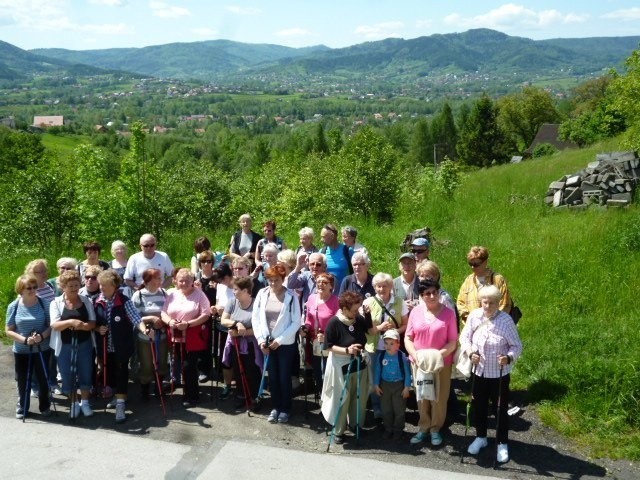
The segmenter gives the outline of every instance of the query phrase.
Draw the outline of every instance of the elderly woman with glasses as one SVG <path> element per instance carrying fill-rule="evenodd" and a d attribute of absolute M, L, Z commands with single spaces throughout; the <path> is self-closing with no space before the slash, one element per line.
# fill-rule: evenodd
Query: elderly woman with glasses
<path fill-rule="evenodd" d="M 466 321 L 467 317 L 471 311 L 480 307 L 480 298 L 478 294 L 480 288 L 489 285 L 495 285 L 499 290 L 501 294 L 499 309 L 508 313 L 511 311 L 513 305 L 506 280 L 503 276 L 495 272 L 488 267 L 488 263 L 489 253 L 488 249 L 482 246 L 473 246 L 467 254 L 467 261 L 473 272 L 466 278 L 461 286 L 457 299 L 457 306 L 461 321 L 463 325 Z"/>
<path fill-rule="evenodd" d="M 62 257 L 57 260 L 56 265 L 58 276 L 49 279 L 47 283 L 53 287 L 55 291 L 55 295 L 58 296 L 62 294 L 62 290 L 59 283 L 59 278 L 61 274 L 65 271 L 70 270 L 76 270 L 78 264 L 77 260 L 71 257 Z"/>
<path fill-rule="evenodd" d="M 417 401 L 420 418 L 418 423 L 419 431 L 410 441 L 411 444 L 418 444 L 430 436 L 431 444 L 438 447 L 443 441 L 440 431 L 445 423 L 450 384 L 453 355 L 457 345 L 458 332 L 455 312 L 440 302 L 440 285 L 436 280 L 428 279 L 419 281 L 418 289 L 421 302 L 411 311 L 405 337 L 405 346 L 414 367 L 414 382 L 419 379 L 418 370 L 431 376 L 434 388 L 431 395 L 425 397 L 417 394 Z"/>
<path fill-rule="evenodd" d="M 20 397 L 16 412 L 16 418 L 22 419 L 28 409 L 29 397 L 29 392 L 27 381 L 31 375 L 30 370 L 35 372 L 41 393 L 48 391 L 46 376 L 43 366 L 47 364 L 50 353 L 49 346 L 49 338 L 50 332 L 48 311 L 43 301 L 37 297 L 38 280 L 32 275 L 22 275 L 16 281 L 15 288 L 18 298 L 9 304 L 6 314 L 6 323 L 5 330 L 7 337 L 13 340 L 13 351 L 15 366 L 15 373 Z M 39 398 L 39 409 L 42 415 L 47 416 L 51 414 L 50 408 L 50 395 L 41 394 Z"/>
<path fill-rule="evenodd" d="M 498 429 L 496 433 L 497 461 L 503 463 L 509 461 L 508 442 L 509 417 L 506 406 L 509 402 L 510 388 L 510 373 L 514 363 L 522 353 L 522 344 L 515 325 L 511 317 L 499 308 L 502 298 L 502 293 L 496 285 L 487 285 L 480 288 L 478 292 L 481 307 L 470 312 L 465 326 L 460 336 L 461 355 L 468 355 L 472 363 L 472 400 L 471 409 L 474 414 L 474 422 L 477 438 L 468 446 L 468 452 L 473 455 L 478 454 L 480 450 L 488 445 L 487 436 L 488 399 L 498 407 L 497 416 Z"/>

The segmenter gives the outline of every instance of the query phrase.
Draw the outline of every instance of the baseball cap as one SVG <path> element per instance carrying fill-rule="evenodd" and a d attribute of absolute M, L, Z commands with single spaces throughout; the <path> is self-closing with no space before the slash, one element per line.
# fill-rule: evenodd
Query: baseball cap
<path fill-rule="evenodd" d="M 399 335 L 396 329 L 390 329 L 385 332 L 383 336 L 383 339 L 392 339 L 400 341 L 399 340 Z"/>
<path fill-rule="evenodd" d="M 421 237 L 413 240 L 414 241 L 410 244 L 413 246 L 423 246 L 430 247 L 430 243 L 429 242 L 426 238 Z"/>
<path fill-rule="evenodd" d="M 409 252 L 406 252 L 401 255 L 399 259 L 400 261 L 406 258 L 409 259 L 416 261 L 416 258 L 414 254 Z"/>

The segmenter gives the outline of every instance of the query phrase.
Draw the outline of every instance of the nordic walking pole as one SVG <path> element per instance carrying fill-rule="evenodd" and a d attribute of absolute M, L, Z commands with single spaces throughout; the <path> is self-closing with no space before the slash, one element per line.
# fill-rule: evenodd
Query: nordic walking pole
<path fill-rule="evenodd" d="M 238 337 L 236 336 L 232 336 L 233 341 L 236 352 L 242 387 L 244 393 L 245 399 L 245 404 L 248 416 L 251 417 L 251 405 L 252 401 L 250 398 L 251 394 L 246 376 L 245 368 L 240 355 Z"/>
<path fill-rule="evenodd" d="M 79 412 L 75 412 L 75 405 L 77 397 L 77 390 L 78 386 L 77 377 L 77 366 L 78 344 L 77 334 L 75 330 L 76 329 L 72 329 L 71 345 L 70 372 L 72 379 L 72 391 L 70 395 L 70 410 L 69 412 L 70 420 L 75 421 L 75 418 L 78 416 Z"/>
<path fill-rule="evenodd" d="M 50 385 L 49 380 L 49 376 L 46 365 L 45 364 L 43 354 L 42 352 L 40 343 L 37 344 L 37 347 L 41 363 L 49 391 L 49 396 L 50 402 L 53 406 L 54 412 L 58 413 L 57 412 L 55 402 L 53 395 L 49 386 Z"/>
<path fill-rule="evenodd" d="M 163 392 L 159 374 L 159 368 L 157 358 L 157 354 L 156 345 L 154 342 L 156 336 L 160 334 L 154 331 L 154 337 L 153 341 L 150 337 L 149 341 L 151 352 L 156 382 L 157 387 L 163 413 L 166 418 L 166 411 Z"/>
<path fill-rule="evenodd" d="M 496 416 L 496 454 L 494 458 L 493 468 L 496 469 L 497 463 L 498 439 L 499 432 L 500 428 L 501 402 L 502 398 L 502 382 L 503 366 L 501 362 L 500 364 L 499 374 L 498 391 L 497 403 Z"/>
<path fill-rule="evenodd" d="M 306 341 L 307 337 L 299 336 L 302 354 L 302 374 L 303 386 L 304 390 L 305 418 L 308 416 L 308 412 L 309 408 L 308 403 L 308 388 L 306 370 Z"/>
<path fill-rule="evenodd" d="M 265 355 L 264 358 L 263 371 L 262 373 L 260 385 L 258 393 L 258 398 L 262 398 L 263 392 L 264 394 L 266 373 L 268 369 L 269 357 L 269 355 Z"/>
<path fill-rule="evenodd" d="M 106 413 L 108 401 L 107 382 L 108 377 L 107 372 L 107 337 L 106 333 L 103 337 L 103 369 L 102 367 L 103 385 L 102 395 L 104 402 L 104 413 Z"/>
<path fill-rule="evenodd" d="M 345 394 L 349 383 L 353 363 L 356 358 L 351 358 L 351 359 L 348 365 L 347 372 L 346 376 L 345 376 L 343 388 L 341 392 L 338 408 L 334 419 L 333 426 L 327 447 L 326 451 L 328 454 L 331 444 L 335 437 L 335 428 L 343 406 Z"/>
<path fill-rule="evenodd" d="M 356 357 L 357 359 L 357 381 L 356 402 L 357 400 L 356 407 L 356 440 L 359 440 L 359 435 L 360 429 L 359 425 L 360 419 L 360 384 L 361 372 L 360 367 L 361 357 L 360 351 Z"/>
<path fill-rule="evenodd" d="M 32 345 L 29 345 L 29 351 L 28 364 L 27 377 L 25 387 L 23 393 L 23 400 L 22 404 L 23 410 L 23 415 L 22 420 L 24 424 L 28 412 L 30 407 L 30 392 L 31 386 L 32 354 Z"/>
<path fill-rule="evenodd" d="M 464 438 L 466 439 L 470 425 L 470 420 L 471 404 L 472 402 L 475 378 L 476 365 L 474 364 L 472 369 L 470 390 L 469 399 L 466 406 L 466 414 L 465 429 Z M 465 449 L 463 446 L 461 454 L 460 463 L 462 463 L 464 457 Z"/>

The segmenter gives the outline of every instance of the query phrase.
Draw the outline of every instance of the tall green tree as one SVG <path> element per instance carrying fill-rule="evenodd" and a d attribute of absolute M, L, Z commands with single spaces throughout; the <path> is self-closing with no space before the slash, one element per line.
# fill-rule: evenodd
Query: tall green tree
<path fill-rule="evenodd" d="M 640 152 L 640 48 L 633 51 L 631 55 L 626 61 L 626 74 L 618 76 L 614 79 L 610 88 L 612 96 L 611 98 L 610 111 L 619 112 L 629 127 L 626 136 L 625 143 L 627 147 Z"/>
<path fill-rule="evenodd" d="M 468 119 L 460 134 L 457 150 L 461 161 L 468 165 L 484 167 L 507 162 L 509 158 L 504 134 L 499 127 L 497 119 L 498 115 L 498 109 L 487 95 L 483 95 L 480 99 L 474 102 Z"/>
<path fill-rule="evenodd" d="M 456 146 L 458 139 L 458 132 L 455 123 L 452 110 L 448 102 L 445 102 L 442 108 L 433 120 L 431 124 L 431 135 L 434 145 L 434 154 L 437 154 L 437 161 L 439 162 L 443 160 L 445 156 L 451 159 L 456 158 Z"/>
<path fill-rule="evenodd" d="M 421 165 L 433 164 L 433 142 L 429 124 L 426 119 L 422 118 L 415 124 L 411 146 L 411 156 L 415 162 Z"/>
<path fill-rule="evenodd" d="M 527 86 L 520 92 L 504 96 L 498 100 L 499 115 L 498 122 L 508 141 L 514 145 L 519 152 L 523 152 L 531 143 L 543 123 L 557 123 L 560 119 L 560 115 L 550 93 L 540 88 Z"/>

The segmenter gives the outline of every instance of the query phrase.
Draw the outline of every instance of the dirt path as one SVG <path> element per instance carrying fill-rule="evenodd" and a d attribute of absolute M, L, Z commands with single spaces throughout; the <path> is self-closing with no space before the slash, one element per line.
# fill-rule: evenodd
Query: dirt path
<path fill-rule="evenodd" d="M 534 410 L 525 406 L 511 421 L 510 444 L 511 461 L 492 470 L 495 448 L 493 442 L 476 458 L 465 455 L 464 462 L 460 463 L 460 454 L 472 438 L 464 439 L 464 418 L 460 415 L 445 429 L 443 446 L 432 449 L 428 443 L 416 446 L 409 445 L 409 439 L 417 430 L 417 413 L 408 411 L 406 435 L 402 442 L 392 442 L 382 439 L 381 432 L 374 428 L 368 429 L 359 442 L 349 441 L 341 446 L 331 445 L 332 455 L 351 455 L 391 462 L 442 470 L 517 479 L 563 478 L 585 480 L 607 478 L 625 480 L 636 480 L 640 478 L 640 466 L 627 461 L 614 461 L 584 458 L 570 442 L 541 424 Z M 128 422 L 115 426 L 113 409 L 104 414 L 102 399 L 94 400 L 95 415 L 90 418 L 80 417 L 74 427 L 93 430 L 106 429 L 129 435 L 137 435 L 191 446 L 196 462 L 198 452 L 208 448 L 214 440 L 232 440 L 311 452 L 322 452 L 326 450 L 328 438 L 325 433 L 325 423 L 310 395 L 309 399 L 310 411 L 305 415 L 305 397 L 301 394 L 296 397 L 290 423 L 285 425 L 271 425 L 266 420 L 268 405 L 250 417 L 243 411 L 235 411 L 234 400 L 216 401 L 219 389 L 208 384 L 201 390 L 203 401 L 198 407 L 188 410 L 182 407 L 180 395 L 176 394 L 164 419 L 158 400 L 153 397 L 147 404 L 141 401 L 137 386 L 132 386 L 128 406 Z M 3 345 L 0 349 L 0 415 L 13 418 L 16 398 L 16 388 L 13 376 L 13 358 L 9 347 Z M 64 425 L 68 424 L 68 402 L 57 396 L 58 414 L 48 421 Z M 368 418 L 368 425 L 373 425 L 373 418 Z"/>

